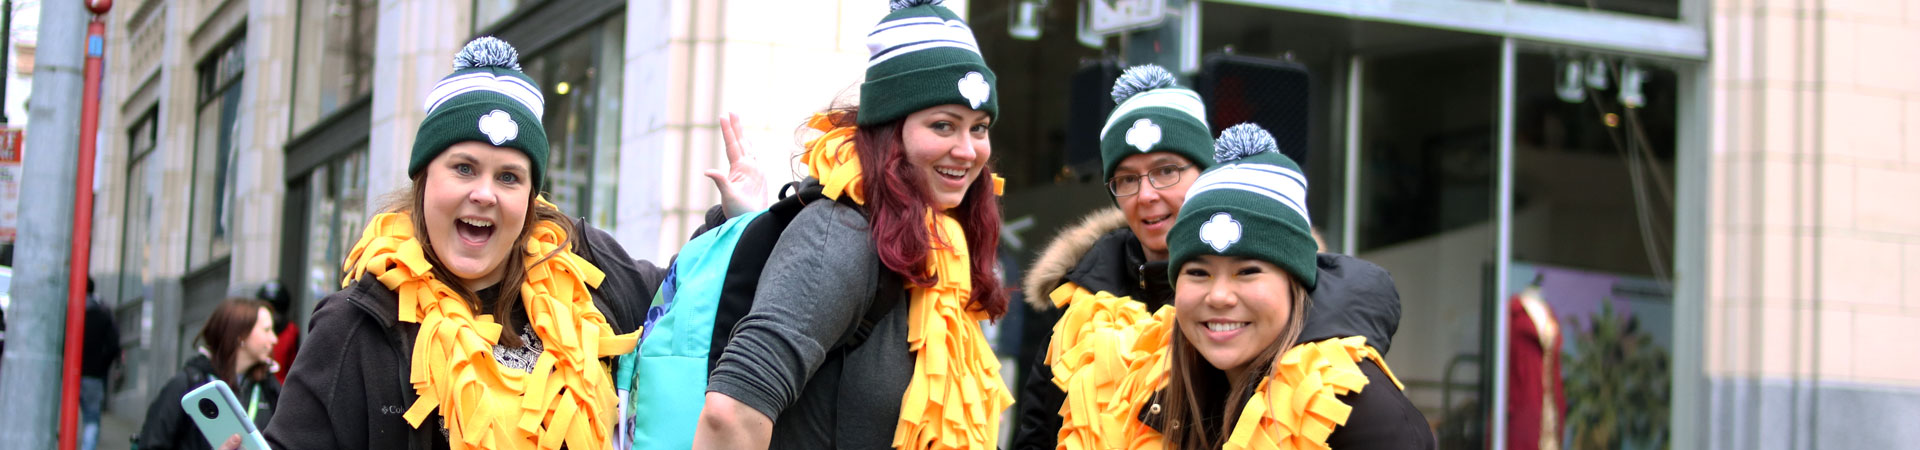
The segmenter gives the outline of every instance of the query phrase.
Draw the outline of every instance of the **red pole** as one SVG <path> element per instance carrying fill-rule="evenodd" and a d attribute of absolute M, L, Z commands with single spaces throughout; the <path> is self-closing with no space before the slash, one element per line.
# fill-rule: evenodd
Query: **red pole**
<path fill-rule="evenodd" d="M 62 415 L 60 419 L 60 449 L 76 449 L 77 439 L 79 407 L 78 403 L 87 278 L 90 256 L 91 226 L 94 200 L 92 191 L 98 122 L 105 26 L 101 15 L 96 14 L 88 26 L 79 150 L 75 191 L 75 209 L 71 256 L 69 297 L 64 350 L 64 367 L 62 383 Z"/>

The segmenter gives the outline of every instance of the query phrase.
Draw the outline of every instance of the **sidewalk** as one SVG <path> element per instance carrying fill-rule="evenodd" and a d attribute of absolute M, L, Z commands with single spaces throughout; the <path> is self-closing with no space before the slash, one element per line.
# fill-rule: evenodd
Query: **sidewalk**
<path fill-rule="evenodd" d="M 137 434 L 140 430 L 140 417 L 125 418 L 113 412 L 103 412 L 101 418 L 101 429 L 96 450 L 130 450 L 129 438 Z"/>

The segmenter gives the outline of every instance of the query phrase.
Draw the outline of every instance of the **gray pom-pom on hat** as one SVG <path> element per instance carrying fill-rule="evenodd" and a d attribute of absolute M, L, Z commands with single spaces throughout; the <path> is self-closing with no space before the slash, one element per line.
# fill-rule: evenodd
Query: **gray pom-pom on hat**
<path fill-rule="evenodd" d="M 1177 87 L 1177 81 L 1173 74 L 1160 66 L 1148 64 L 1128 68 L 1115 81 L 1111 94 L 1116 104 L 1123 103 L 1128 99 L 1141 93 L 1156 89 L 1171 87 Z"/>
<path fill-rule="evenodd" d="M 1268 131 L 1256 124 L 1248 122 L 1235 125 L 1223 131 L 1215 142 L 1214 159 L 1216 163 L 1223 164 L 1240 160 L 1247 157 L 1263 153 L 1279 153 L 1276 141 Z"/>
<path fill-rule="evenodd" d="M 484 36 L 473 40 L 467 44 L 455 55 L 453 67 L 457 71 L 471 68 L 492 67 L 506 68 L 518 71 L 522 70 L 518 60 L 517 51 L 510 44 L 491 36 Z"/>
<path fill-rule="evenodd" d="M 898 11 L 902 9 L 920 6 L 940 5 L 943 0 L 890 0 L 890 11 Z"/>

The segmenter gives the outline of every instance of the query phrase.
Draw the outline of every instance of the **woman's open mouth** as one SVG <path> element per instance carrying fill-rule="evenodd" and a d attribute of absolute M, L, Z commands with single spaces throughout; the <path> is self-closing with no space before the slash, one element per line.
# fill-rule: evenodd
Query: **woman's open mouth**
<path fill-rule="evenodd" d="M 487 243 L 494 231 L 493 222 L 485 219 L 465 218 L 459 218 L 455 224 L 457 232 L 462 241 L 470 245 L 483 246 Z"/>

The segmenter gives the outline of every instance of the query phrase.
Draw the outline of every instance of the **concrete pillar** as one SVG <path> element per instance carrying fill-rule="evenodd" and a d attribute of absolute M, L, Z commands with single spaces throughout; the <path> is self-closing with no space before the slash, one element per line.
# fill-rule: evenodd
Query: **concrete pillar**
<path fill-rule="evenodd" d="M 1920 183 L 1920 63 L 1903 56 L 1920 37 L 1920 10 L 1895 0 L 1809 5 L 1719 1 L 1713 6 L 1712 118 L 1708 221 L 1705 362 L 1710 404 L 1706 448 L 1897 448 L 1920 439 L 1920 432 L 1897 422 L 1920 414 L 1920 361 L 1904 343 L 1920 341 L 1920 215 L 1910 199 Z"/>
<path fill-rule="evenodd" d="M 384 194 L 410 186 L 406 170 L 414 135 L 425 116 L 424 99 L 437 81 L 452 71 L 452 57 L 470 37 L 472 3 L 423 0 L 382 0 L 379 4 L 379 19 L 369 140 L 368 212 L 377 211 Z"/>

